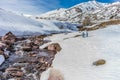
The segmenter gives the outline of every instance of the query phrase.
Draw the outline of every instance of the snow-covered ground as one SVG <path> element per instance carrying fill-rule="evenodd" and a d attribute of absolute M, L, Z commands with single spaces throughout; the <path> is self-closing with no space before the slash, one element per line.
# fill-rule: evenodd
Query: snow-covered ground
<path fill-rule="evenodd" d="M 56 42 L 60 43 L 61 47 L 62 47 L 62 51 L 57 54 L 55 58 L 53 63 L 53 67 L 61 71 L 65 78 L 65 80 L 120 80 L 120 43 L 120 25 L 114 25 L 110 26 L 106 27 L 108 28 L 101 29 L 94 31 L 89 32 L 89 37 L 85 38 L 82 38 L 82 36 L 77 37 L 73 37 L 76 35 L 80 35 L 80 33 L 78 32 L 66 34 L 58 34 L 50 37 L 48 38 L 52 40 L 52 42 Z M 105 65 L 97 66 L 92 65 L 92 63 L 99 59 L 104 59 L 106 60 L 106 64 Z M 42 76 L 46 76 L 47 77 L 45 73 L 43 73 Z"/>
<path fill-rule="evenodd" d="M 14 34 L 19 35 L 27 35 L 32 33 L 33 36 L 33 33 L 45 34 L 56 33 L 56 32 L 59 33 L 57 32 L 72 31 L 77 30 L 76 28 L 76 24 L 73 24 L 65 22 L 54 21 L 42 20 L 37 21 L 29 18 L 27 18 L 21 15 L 17 15 L 13 13 L 0 8 L 0 36 L 1 36 L 8 32 L 8 31 L 12 31 Z M 61 29 L 58 27 L 60 27 L 62 26 L 65 28 Z"/>
<path fill-rule="evenodd" d="M 5 60 L 5 59 L 3 55 L 0 55 L 0 66 Z"/>

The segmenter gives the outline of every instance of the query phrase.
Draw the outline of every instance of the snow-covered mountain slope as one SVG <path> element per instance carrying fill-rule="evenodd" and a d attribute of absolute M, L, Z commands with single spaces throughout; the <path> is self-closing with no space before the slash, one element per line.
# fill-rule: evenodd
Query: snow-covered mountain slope
<path fill-rule="evenodd" d="M 89 1 L 87 2 L 81 3 L 70 8 L 66 9 L 59 9 L 52 11 L 49 12 L 41 15 L 35 16 L 36 19 L 43 19 L 54 20 L 52 19 L 62 21 L 67 21 L 79 23 L 82 22 L 85 17 L 89 16 L 91 20 L 92 21 L 108 19 L 120 18 L 120 2 L 112 3 L 113 4 L 102 3 L 95 1 Z"/>
<path fill-rule="evenodd" d="M 56 56 L 53 63 L 53 68 L 60 70 L 63 75 L 65 78 L 65 80 L 102 80 L 119 80 L 120 78 L 120 49 L 119 51 L 120 43 L 120 25 L 111 25 L 106 28 L 97 30 L 95 31 L 88 32 L 89 34 L 90 35 L 86 38 L 81 37 L 83 36 L 74 37 L 74 36 L 82 34 L 78 32 L 76 33 L 70 33 L 66 35 L 64 34 L 60 34 L 49 37 L 53 42 L 57 42 L 61 45 L 62 49 L 62 51 L 56 55 Z M 101 59 L 102 59 L 106 60 L 106 64 L 99 66 L 97 66 L 93 65 L 93 62 L 98 60 Z M 42 78 L 47 77 L 49 74 L 48 75 L 45 71 L 42 75 Z M 42 80 L 44 79 L 40 79 Z"/>
<path fill-rule="evenodd" d="M 75 27 L 77 26 L 74 24 L 69 23 L 65 22 L 67 23 L 63 22 L 64 23 L 57 21 L 53 21 L 41 20 L 37 21 L 29 18 L 27 18 L 23 16 L 17 15 L 11 12 L 3 10 L 4 9 L 0 9 L 0 35 L 4 35 L 6 32 L 11 31 L 15 33 L 17 35 L 27 35 L 31 33 L 35 33 L 46 34 L 59 32 L 64 31 L 68 31 L 77 30 Z M 63 28 L 60 28 L 61 27 Z"/>
<path fill-rule="evenodd" d="M 105 8 L 99 11 L 94 13 L 96 16 L 97 14 L 97 20 L 102 20 L 100 19 L 104 20 L 105 18 L 105 20 L 114 19 L 120 19 L 120 2 L 115 2 L 117 3 L 109 4 L 108 6 L 104 7 Z"/>

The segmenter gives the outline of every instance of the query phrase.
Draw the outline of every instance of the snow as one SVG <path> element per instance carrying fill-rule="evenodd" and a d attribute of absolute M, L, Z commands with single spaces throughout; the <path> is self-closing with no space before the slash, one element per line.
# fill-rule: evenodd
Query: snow
<path fill-rule="evenodd" d="M 88 13 L 89 14 L 97 10 L 101 10 L 99 9 L 104 8 L 105 4 L 106 6 L 107 4 L 94 1 L 90 1 L 82 3 L 81 3 L 67 9 L 64 9 L 64 8 L 51 11 L 40 15 L 36 15 L 36 17 L 38 17 L 42 19 L 59 20 L 64 21 L 77 22 L 78 21 L 79 23 L 79 19 L 80 20 L 85 16 L 83 15 L 87 16 L 84 14 Z M 33 17 L 35 17 L 34 15 Z"/>
<path fill-rule="evenodd" d="M 39 34 L 37 33 L 42 34 L 47 34 L 56 33 L 63 32 L 67 30 L 68 31 L 73 31 L 73 27 L 75 31 L 76 30 L 78 29 L 74 28 L 77 26 L 74 24 L 69 23 L 69 24 L 67 23 L 56 21 L 40 20 L 39 21 L 28 18 L 21 15 L 22 16 L 18 15 L 17 15 L 11 12 L 4 10 L 0 8 L 0 36 L 2 36 L 9 31 L 12 31 L 14 34 L 19 35 L 28 35 L 33 34 L 31 35 L 35 34 Z M 59 27 L 60 23 L 62 26 L 68 28 L 66 29 L 60 29 Z M 66 27 L 67 25 L 68 25 L 72 28 L 71 29 Z M 66 26 L 65 26 L 63 25 L 66 25 Z"/>
<path fill-rule="evenodd" d="M 108 3 L 103 3 L 95 1 L 87 1 L 89 2 L 84 2 L 71 7 L 66 9 L 62 9 L 54 10 L 40 15 L 32 16 L 35 17 L 39 17 L 37 18 L 42 19 L 53 20 L 66 21 L 74 23 L 78 23 L 83 22 L 84 17 L 89 16 L 90 16 L 91 21 L 101 21 L 101 19 L 104 20 L 109 20 L 111 18 L 119 18 L 120 10 L 119 5 L 120 7 L 120 2 Z"/>
<path fill-rule="evenodd" d="M 5 59 L 3 55 L 0 55 L 0 66 L 5 60 Z"/>
<path fill-rule="evenodd" d="M 53 14 L 60 14 L 58 13 L 63 12 L 62 14 L 64 14 L 64 12 L 66 9 L 62 8 L 58 9 L 57 9 L 49 12 L 44 15 L 45 14 L 41 14 L 40 16 L 46 17 L 44 16 L 48 15 L 49 16 L 50 15 L 52 17 L 56 16 Z M 38 15 L 38 16 L 39 16 L 39 15 Z"/>
<path fill-rule="evenodd" d="M 73 37 L 76 35 L 80 35 L 81 33 L 82 32 L 77 32 L 66 34 L 62 34 L 54 35 L 48 39 L 52 40 L 52 42 L 57 42 L 61 45 L 62 49 L 62 51 L 57 54 L 54 60 L 53 64 L 53 68 L 60 70 L 63 75 L 64 75 L 65 79 L 66 80 L 80 80 L 78 79 L 85 80 L 119 80 L 120 78 L 120 49 L 119 51 L 120 45 L 120 25 L 113 25 L 111 26 L 107 26 L 107 28 L 101 29 L 94 31 L 89 32 L 89 34 L 87 38 L 82 38 L 82 36 L 77 37 Z M 106 60 L 106 64 L 100 66 L 96 66 L 92 65 L 93 62 L 98 60 L 100 59 L 104 59 Z M 43 73 L 42 77 L 43 76 L 48 76 L 48 72 L 45 73 L 47 74 Z M 42 78 L 41 80 L 43 80 Z"/>
<path fill-rule="evenodd" d="M 48 80 L 49 75 L 50 73 L 50 69 L 51 69 L 50 67 L 47 71 L 43 72 L 41 78 L 40 76 L 40 80 Z M 43 77 L 43 75 L 44 75 L 44 76 Z"/>

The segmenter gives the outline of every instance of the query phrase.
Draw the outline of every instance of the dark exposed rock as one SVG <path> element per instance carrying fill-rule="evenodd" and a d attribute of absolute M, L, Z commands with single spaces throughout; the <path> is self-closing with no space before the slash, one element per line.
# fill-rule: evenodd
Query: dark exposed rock
<path fill-rule="evenodd" d="M 28 46 L 24 46 L 22 49 L 24 51 L 28 51 L 26 52 L 32 51 L 32 48 Z"/>
<path fill-rule="evenodd" d="M 22 41 L 26 39 L 25 37 L 18 37 L 17 36 L 16 41 Z"/>

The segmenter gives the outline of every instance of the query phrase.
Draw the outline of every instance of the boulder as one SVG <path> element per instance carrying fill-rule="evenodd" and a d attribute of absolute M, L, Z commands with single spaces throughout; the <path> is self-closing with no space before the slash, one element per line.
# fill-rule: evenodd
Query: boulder
<path fill-rule="evenodd" d="M 23 71 L 17 68 L 7 68 L 6 71 L 8 74 L 14 77 L 21 77 L 25 74 L 22 72 Z"/>
<path fill-rule="evenodd" d="M 61 47 L 58 43 L 53 43 L 53 44 L 55 47 L 56 51 L 59 51 L 57 52 L 61 51 L 62 48 Z"/>
<path fill-rule="evenodd" d="M 46 47 L 48 50 L 52 50 L 57 52 L 61 51 L 62 48 L 61 47 L 58 43 L 53 43 L 51 44 Z"/>
<path fill-rule="evenodd" d="M 16 40 L 16 36 L 11 32 L 6 33 L 4 36 L 3 36 L 1 40 L 4 41 L 11 42 L 9 43 L 14 43 Z"/>
<path fill-rule="evenodd" d="M 102 65 L 103 65 L 107 62 L 103 59 L 100 59 L 98 60 L 94 62 L 93 61 L 93 65 L 99 66 Z"/>

